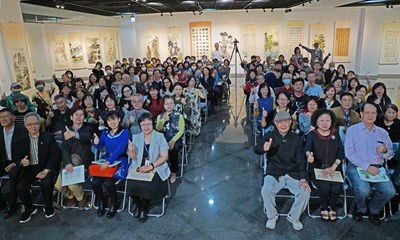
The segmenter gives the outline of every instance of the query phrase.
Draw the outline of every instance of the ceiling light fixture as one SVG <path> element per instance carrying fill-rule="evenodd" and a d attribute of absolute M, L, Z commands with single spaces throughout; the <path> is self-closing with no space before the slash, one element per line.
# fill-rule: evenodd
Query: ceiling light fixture
<path fill-rule="evenodd" d="M 163 12 L 161 12 L 161 16 L 163 16 Z"/>
<path fill-rule="evenodd" d="M 291 9 L 287 9 L 283 12 L 288 13 L 290 13 L 292 10 Z"/>
<path fill-rule="evenodd" d="M 56 8 L 60 9 L 64 9 L 65 7 L 64 3 L 61 1 L 55 1 L 56 5 L 55 4 Z"/>
<path fill-rule="evenodd" d="M 246 9 L 246 13 L 248 13 L 248 9 Z"/>
<path fill-rule="evenodd" d="M 263 12 L 266 12 L 265 8 L 263 8 Z"/>
<path fill-rule="evenodd" d="M 311 1 L 309 1 L 309 5 L 311 5 Z"/>
<path fill-rule="evenodd" d="M 170 12 L 170 16 L 173 16 L 173 14 L 174 13 Z"/>
<path fill-rule="evenodd" d="M 196 15 L 195 11 L 193 11 L 193 15 Z"/>
<path fill-rule="evenodd" d="M 271 12 L 275 11 L 274 10 L 274 8 L 271 8 Z"/>

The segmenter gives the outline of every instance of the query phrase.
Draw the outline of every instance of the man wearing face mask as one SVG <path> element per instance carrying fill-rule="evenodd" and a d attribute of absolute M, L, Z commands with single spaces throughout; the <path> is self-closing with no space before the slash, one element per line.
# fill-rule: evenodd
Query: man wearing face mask
<path fill-rule="evenodd" d="M 336 77 L 337 73 L 336 69 L 335 64 L 334 62 L 330 62 L 329 65 L 329 69 L 326 70 L 324 74 L 325 76 L 326 85 L 330 84 L 333 78 Z"/>
<path fill-rule="evenodd" d="M 294 90 L 291 84 L 292 78 L 291 74 L 287 73 L 284 73 L 282 77 L 282 81 L 284 85 L 285 86 L 280 87 L 277 92 L 279 94 L 281 92 L 286 92 L 290 94 L 292 97 Z"/>
<path fill-rule="evenodd" d="M 20 84 L 17 82 L 13 82 L 12 81 L 10 91 L 11 89 L 11 94 L 7 96 L 6 96 L 4 92 L 1 97 L 0 104 L 3 107 L 9 108 L 15 111 L 17 110 L 16 106 L 14 104 L 14 96 L 20 94 L 24 96 L 27 100 L 27 106 L 32 112 L 36 112 L 36 108 L 35 107 L 29 99 L 29 97 L 21 93 L 22 88 Z"/>

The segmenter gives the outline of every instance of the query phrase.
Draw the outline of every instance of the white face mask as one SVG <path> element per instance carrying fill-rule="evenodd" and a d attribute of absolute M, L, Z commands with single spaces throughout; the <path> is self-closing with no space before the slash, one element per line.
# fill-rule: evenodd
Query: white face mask
<path fill-rule="evenodd" d="M 330 67 L 330 70 L 333 71 L 336 69 L 334 67 Z"/>
<path fill-rule="evenodd" d="M 146 71 L 146 68 L 141 68 L 142 71 Z"/>

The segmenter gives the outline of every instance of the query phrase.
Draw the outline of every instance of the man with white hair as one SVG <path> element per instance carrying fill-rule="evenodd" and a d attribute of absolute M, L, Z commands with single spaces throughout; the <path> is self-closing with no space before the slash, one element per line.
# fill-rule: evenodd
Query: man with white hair
<path fill-rule="evenodd" d="M 25 223 L 30 221 L 32 215 L 37 214 L 37 209 L 32 202 L 31 192 L 32 184 L 39 179 L 41 184 L 42 193 L 45 205 L 44 210 L 46 219 L 52 218 L 55 214 L 53 206 L 53 194 L 55 179 L 58 173 L 61 162 L 60 151 L 53 134 L 49 132 L 40 132 L 40 116 L 37 114 L 32 112 L 25 115 L 24 124 L 28 132 L 20 136 L 17 140 L 19 144 L 19 148 L 14 148 L 13 153 L 17 162 L 17 165 L 20 169 L 19 181 L 17 187 L 17 192 L 25 209 L 20 219 L 20 223 Z"/>

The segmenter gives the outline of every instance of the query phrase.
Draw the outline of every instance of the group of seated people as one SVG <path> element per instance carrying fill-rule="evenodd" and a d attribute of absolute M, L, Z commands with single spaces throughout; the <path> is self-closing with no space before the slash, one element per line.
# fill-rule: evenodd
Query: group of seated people
<path fill-rule="evenodd" d="M 398 161 L 393 158 L 393 144 L 400 141 L 400 121 L 397 117 L 398 107 L 392 103 L 387 94 L 385 83 L 377 82 L 372 86 L 367 78 L 367 86 L 361 84 L 353 70 L 345 74 L 343 64 L 334 69 L 335 63 L 329 63 L 329 69 L 323 69 L 325 62 L 313 54 L 313 66 L 305 65 L 303 58 L 295 58 L 301 51 L 297 47 L 288 67 L 282 64 L 283 56 L 272 65 L 270 63 L 267 74 L 263 71 L 265 65 L 258 63 L 256 56 L 249 65 L 243 64 L 244 69 L 248 67 L 249 72 L 244 90 L 247 95 L 248 105 L 254 117 L 257 132 L 262 136 L 256 144 L 254 151 L 260 155 L 266 154 L 267 166 L 261 193 L 264 201 L 264 208 L 268 218 L 266 228 L 274 229 L 279 216 L 275 206 L 275 196 L 284 186 L 296 197 L 287 218 L 296 230 L 304 229 L 299 217 L 307 206 L 312 186 L 316 189 L 320 200 L 320 209 L 321 219 L 325 221 L 336 221 L 338 200 L 343 190 L 342 183 L 317 178 L 315 169 L 320 170 L 324 176 L 333 176 L 338 170 L 354 190 L 355 204 L 353 216 L 356 221 L 361 221 L 364 215 L 368 214 L 371 222 L 377 225 L 381 224 L 380 214 L 384 206 L 391 200 L 393 212 L 397 212 L 399 199 L 395 191 L 400 189 L 390 181 L 374 183 L 362 180 L 358 172 L 363 171 L 367 174 L 378 175 L 389 168 L 399 172 Z M 318 51 L 318 43 L 313 50 Z"/>
<path fill-rule="evenodd" d="M 77 208 L 84 211 L 90 203 L 81 183 L 63 186 L 61 170 L 71 173 L 75 167 L 83 165 L 90 171 L 93 159 L 103 160 L 99 167 L 100 171 L 108 172 L 111 168 L 116 169 L 111 178 L 94 172 L 90 174 L 92 187 L 98 208 L 97 214 L 103 217 L 108 207 L 107 218 L 115 217 L 118 208 L 117 191 L 119 180 L 125 180 L 130 172 L 155 173 L 151 181 L 127 180 L 127 191 L 135 204 L 134 216 L 141 222 L 146 222 L 150 201 L 160 199 L 167 195 L 168 181 L 172 184 L 176 182 L 180 152 L 184 146 L 185 131 L 190 134 L 199 135 L 201 126 L 200 109 L 198 105 L 200 99 L 207 100 L 210 112 L 224 98 L 229 76 L 229 60 L 221 65 L 218 61 L 211 62 L 206 57 L 196 62 L 194 57 L 187 56 L 182 63 L 175 58 L 168 58 L 162 65 L 159 59 L 143 60 L 130 58 L 115 62 L 113 67 L 107 65 L 103 71 L 101 62 L 96 63 L 86 83 L 82 78 L 75 78 L 72 72 L 67 70 L 60 81 L 54 74 L 53 79 L 58 88 L 59 94 L 53 86 L 46 89 L 45 81 L 35 81 L 36 92 L 31 98 L 21 93 L 22 87 L 18 82 L 12 82 L 10 95 L 1 94 L 0 127 L 0 177 L 8 175 L 10 180 L 10 195 L 5 217 L 11 217 L 17 210 L 18 197 L 25 209 L 20 219 L 20 223 L 27 223 L 38 210 L 32 202 L 31 187 L 39 178 L 43 196 L 45 217 L 50 218 L 54 216 L 53 199 L 54 186 L 63 195 L 66 208 Z M 0 194 L 0 208 L 6 207 L 6 202 Z"/>

